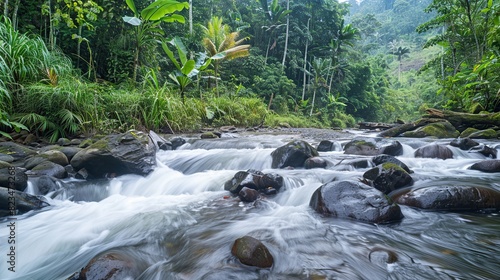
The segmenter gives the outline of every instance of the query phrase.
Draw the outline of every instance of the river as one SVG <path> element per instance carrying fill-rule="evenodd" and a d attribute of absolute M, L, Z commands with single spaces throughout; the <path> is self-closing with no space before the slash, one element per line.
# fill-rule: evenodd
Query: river
<path fill-rule="evenodd" d="M 82 268 L 95 256 L 103 252 L 118 251 L 134 260 L 140 275 L 137 279 L 407 279 L 498 279 L 500 272 L 500 220 L 498 212 L 474 213 L 456 213 L 427 211 L 401 206 L 405 218 L 397 223 L 378 225 L 320 215 L 309 207 L 310 196 L 321 185 L 332 180 L 359 179 L 367 169 L 339 168 L 341 161 L 364 157 L 343 154 L 343 151 L 319 152 L 329 163 L 328 169 L 311 169 L 279 170 L 271 169 L 271 153 L 275 148 L 301 136 L 248 134 L 239 137 L 209 140 L 191 139 L 178 150 L 157 152 L 157 168 L 149 176 L 125 175 L 110 180 L 90 181 L 66 180 L 62 186 L 64 191 L 46 196 L 51 206 L 35 213 L 29 212 L 16 218 L 16 273 L 10 272 L 3 248 L 0 266 L 0 279 L 64 279 Z M 414 187 L 428 186 L 444 183 L 483 186 L 500 190 L 500 173 L 481 173 L 466 168 L 485 157 L 451 147 L 455 157 L 447 160 L 415 158 L 412 154 L 416 148 L 432 142 L 449 143 L 451 139 L 443 140 L 397 138 L 404 146 L 404 155 L 396 157 L 413 170 Z M 285 185 L 276 196 L 270 196 L 252 203 L 243 203 L 224 190 L 224 183 L 238 171 L 250 168 L 280 174 L 285 178 Z M 270 269 L 259 269 L 240 264 L 229 252 L 234 240 L 247 234 L 262 241 L 274 257 L 274 266 Z M 3 220 L 0 225 L 1 247 L 7 248 L 8 221 Z M 323 139 L 309 138 L 308 142 L 315 146 Z M 388 252 L 398 260 L 387 264 Z M 345 144 L 349 138 L 339 138 L 337 144 Z M 37 190 L 30 184 L 28 191 L 35 195 Z M 485 142 L 495 147 L 499 142 Z"/>

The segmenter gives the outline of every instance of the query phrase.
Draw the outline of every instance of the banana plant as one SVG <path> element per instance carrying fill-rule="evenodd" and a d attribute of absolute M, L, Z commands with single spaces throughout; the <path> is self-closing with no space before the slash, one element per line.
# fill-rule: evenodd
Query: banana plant
<path fill-rule="evenodd" d="M 185 91 L 188 86 L 193 82 L 193 77 L 197 76 L 199 72 L 205 70 L 211 63 L 212 59 L 207 57 L 206 53 L 199 53 L 197 60 L 187 58 L 188 51 L 182 41 L 179 37 L 175 37 L 168 42 L 162 41 L 161 43 L 164 51 L 172 62 L 176 69 L 173 73 L 169 74 L 169 76 L 179 88 L 182 99 L 184 103 L 185 97 Z M 168 44 L 172 45 L 176 49 L 179 60 L 178 61 L 173 51 L 170 49 Z"/>
<path fill-rule="evenodd" d="M 186 19 L 182 16 L 174 13 L 188 8 L 189 4 L 186 2 L 180 2 L 173 0 L 158 0 L 154 2 L 140 12 L 137 9 L 133 0 L 126 0 L 127 5 L 134 14 L 134 16 L 124 16 L 123 20 L 127 23 L 135 27 L 135 37 L 136 41 L 134 61 L 134 71 L 133 78 L 135 82 L 137 78 L 137 70 L 139 66 L 139 59 L 141 46 L 153 44 L 155 39 L 157 39 L 164 35 L 164 32 L 159 25 L 163 22 L 175 22 L 184 23 Z"/>

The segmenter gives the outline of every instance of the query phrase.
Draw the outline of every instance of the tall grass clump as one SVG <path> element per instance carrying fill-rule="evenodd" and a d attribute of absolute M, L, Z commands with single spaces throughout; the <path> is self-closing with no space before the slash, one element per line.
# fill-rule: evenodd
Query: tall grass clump
<path fill-rule="evenodd" d="M 59 138 L 72 136 L 84 132 L 90 132 L 99 122 L 103 115 L 103 111 L 98 98 L 100 89 L 98 85 L 81 81 L 76 78 L 62 80 L 55 86 L 49 84 L 39 83 L 26 86 L 23 91 L 23 94 L 18 97 L 18 104 L 16 107 L 16 120 L 25 125 L 33 132 L 41 136 L 47 136 L 52 143 Z"/>

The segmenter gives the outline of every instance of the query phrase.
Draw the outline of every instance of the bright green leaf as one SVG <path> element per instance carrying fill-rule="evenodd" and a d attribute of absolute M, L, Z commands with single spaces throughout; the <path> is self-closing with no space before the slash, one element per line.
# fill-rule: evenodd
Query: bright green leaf
<path fill-rule="evenodd" d="M 124 16 L 123 19 L 125 22 L 130 24 L 134 26 L 138 26 L 142 23 L 140 19 L 136 17 Z"/>

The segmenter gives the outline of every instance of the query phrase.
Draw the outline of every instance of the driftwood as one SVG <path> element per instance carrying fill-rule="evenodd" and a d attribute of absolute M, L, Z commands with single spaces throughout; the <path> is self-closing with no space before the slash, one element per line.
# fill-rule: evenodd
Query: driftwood
<path fill-rule="evenodd" d="M 360 129 L 365 129 L 374 130 L 379 129 L 383 130 L 391 128 L 400 125 L 398 124 L 390 123 L 392 124 L 387 123 L 369 122 L 359 122 L 358 124 Z"/>
<path fill-rule="evenodd" d="M 441 122 L 445 121 L 443 119 L 435 118 L 423 118 L 416 121 L 416 122 L 404 124 L 385 130 L 378 134 L 378 136 L 383 137 L 393 137 L 398 136 L 403 133 L 407 131 L 410 131 L 423 126 L 433 123 Z"/>
<path fill-rule="evenodd" d="M 439 118 L 444 119 L 450 122 L 453 126 L 459 130 L 463 130 L 469 127 L 473 127 L 481 129 L 484 129 L 497 126 L 500 126 L 500 112 L 484 114 L 478 114 L 464 113 L 448 111 L 439 110 L 430 108 L 425 111 L 429 114 L 423 117 L 435 118 Z"/>

